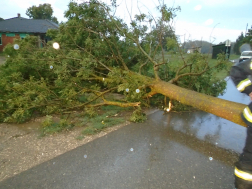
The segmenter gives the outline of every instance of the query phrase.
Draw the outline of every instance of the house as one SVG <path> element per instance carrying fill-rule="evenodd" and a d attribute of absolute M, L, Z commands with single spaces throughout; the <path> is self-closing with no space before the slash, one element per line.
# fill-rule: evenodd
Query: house
<path fill-rule="evenodd" d="M 201 47 L 191 47 L 185 50 L 187 51 L 185 52 L 189 53 L 193 53 L 197 52 L 201 53 Z"/>
<path fill-rule="evenodd" d="M 21 39 L 27 36 L 27 35 L 31 35 L 38 36 L 42 41 L 43 39 L 46 43 L 49 39 L 46 35 L 47 30 L 50 29 L 58 29 L 58 24 L 46 19 L 28 19 L 21 17 L 19 13 L 16 17 L 12 18 L 1 21 L 0 22 L 0 52 L 2 52 L 5 46 L 9 43 L 13 43 L 14 39 L 17 38 L 21 38 Z M 41 45 L 43 44 L 38 44 Z"/>

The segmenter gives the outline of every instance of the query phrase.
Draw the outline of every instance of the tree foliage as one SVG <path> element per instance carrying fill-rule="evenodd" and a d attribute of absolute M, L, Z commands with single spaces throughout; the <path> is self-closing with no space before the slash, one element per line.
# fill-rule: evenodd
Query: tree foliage
<path fill-rule="evenodd" d="M 122 20 L 112 15 L 111 10 L 117 7 L 111 7 L 96 0 L 79 4 L 70 1 L 65 16 L 69 21 L 60 25 L 59 30 L 50 30 L 46 33 L 54 40 L 49 42 L 42 48 L 37 48 L 38 38 L 30 36 L 22 40 L 18 40 L 14 42 L 20 46 L 16 51 L 11 44 L 5 48 L 5 53 L 8 57 L 5 64 L 0 67 L 0 121 L 11 122 L 23 122 L 29 119 L 35 114 L 48 115 L 56 113 L 62 114 L 77 110 L 87 112 L 94 111 L 101 106 L 110 105 L 125 107 L 136 107 L 132 117 L 132 121 L 143 121 L 144 117 L 140 110 L 140 106 L 148 106 L 152 104 L 166 105 L 166 97 L 159 95 L 149 98 L 156 93 L 152 86 L 157 82 L 164 81 L 205 94 L 216 96 L 223 92 L 225 88 L 225 81 L 214 77 L 216 73 L 229 68 L 224 56 L 219 56 L 217 63 L 210 63 L 207 56 L 199 53 L 186 54 L 181 50 L 170 24 L 176 15 L 177 8 L 168 8 L 164 5 L 159 5 L 160 17 L 154 18 L 150 15 L 140 14 L 132 18 L 130 25 L 125 24 Z M 112 93 L 117 93 L 123 95 L 124 99 L 110 99 Z M 52 48 L 55 41 L 61 45 L 59 49 Z M 167 43 L 163 45 L 165 36 Z M 169 35 L 164 34 L 169 31 Z"/>
<path fill-rule="evenodd" d="M 51 4 L 45 3 L 43 4 L 38 5 L 40 6 L 35 6 L 35 5 L 31 7 L 28 8 L 26 12 L 26 15 L 30 17 L 28 18 L 39 19 L 47 19 L 52 21 L 58 24 L 58 21 L 56 17 L 52 16 L 53 14 L 53 10 L 51 6 Z"/>
<path fill-rule="evenodd" d="M 251 48 L 252 46 L 252 26 L 251 29 L 249 29 L 247 33 L 246 32 L 246 36 L 243 38 L 242 42 L 245 43 L 250 44 Z"/>
<path fill-rule="evenodd" d="M 0 21 L 3 21 L 4 19 L 0 17 Z"/>
<path fill-rule="evenodd" d="M 243 33 L 243 31 L 239 37 L 238 35 L 238 39 L 237 37 L 234 47 L 234 53 L 238 55 L 240 54 L 240 47 L 243 43 L 244 36 Z"/>

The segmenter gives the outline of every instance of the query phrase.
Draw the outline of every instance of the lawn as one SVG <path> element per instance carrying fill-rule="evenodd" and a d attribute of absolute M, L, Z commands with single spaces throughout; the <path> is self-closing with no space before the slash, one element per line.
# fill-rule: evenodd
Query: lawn
<path fill-rule="evenodd" d="M 167 61 L 169 65 L 170 63 L 170 68 L 176 70 L 181 67 L 184 63 L 183 62 L 183 58 L 186 60 L 188 56 L 188 54 L 184 54 L 182 59 L 182 57 L 178 54 L 176 54 L 170 55 L 172 54 L 165 53 L 164 56 L 166 63 Z M 231 67 L 233 64 L 232 62 L 228 62 L 228 64 L 227 69 L 219 72 L 218 73 L 217 71 L 215 76 L 220 79 L 224 79 L 225 78 L 229 75 L 229 71 Z M 209 53 L 208 58 L 209 66 L 211 67 L 217 64 L 217 59 L 212 59 L 211 57 L 213 56 L 210 54 Z M 229 59 L 232 60 L 239 58 L 239 55 L 232 54 Z M 159 55 L 157 59 L 157 62 L 162 61 L 162 55 Z"/>

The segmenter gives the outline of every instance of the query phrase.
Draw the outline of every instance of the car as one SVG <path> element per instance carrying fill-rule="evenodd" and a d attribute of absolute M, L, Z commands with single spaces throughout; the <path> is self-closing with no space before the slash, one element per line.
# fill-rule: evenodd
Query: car
<path fill-rule="evenodd" d="M 239 62 L 249 59 L 252 59 L 252 51 L 243 51 L 241 54 L 240 59 L 239 57 Z"/>

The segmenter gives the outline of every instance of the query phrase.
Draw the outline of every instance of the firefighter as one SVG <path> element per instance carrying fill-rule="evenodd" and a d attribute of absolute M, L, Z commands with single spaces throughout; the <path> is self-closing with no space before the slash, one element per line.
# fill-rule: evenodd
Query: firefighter
<path fill-rule="evenodd" d="M 243 152 L 240 156 L 238 162 L 235 163 L 235 168 L 234 172 L 235 176 L 235 187 L 238 189 L 252 189 L 252 102 L 242 111 L 241 116 L 243 120 L 247 125 L 247 135 Z M 230 75 L 231 78 L 234 83 L 239 91 L 248 95 L 251 99 L 252 101 L 252 59 L 247 59 L 247 60 L 240 62 L 236 64 L 231 68 Z"/>

